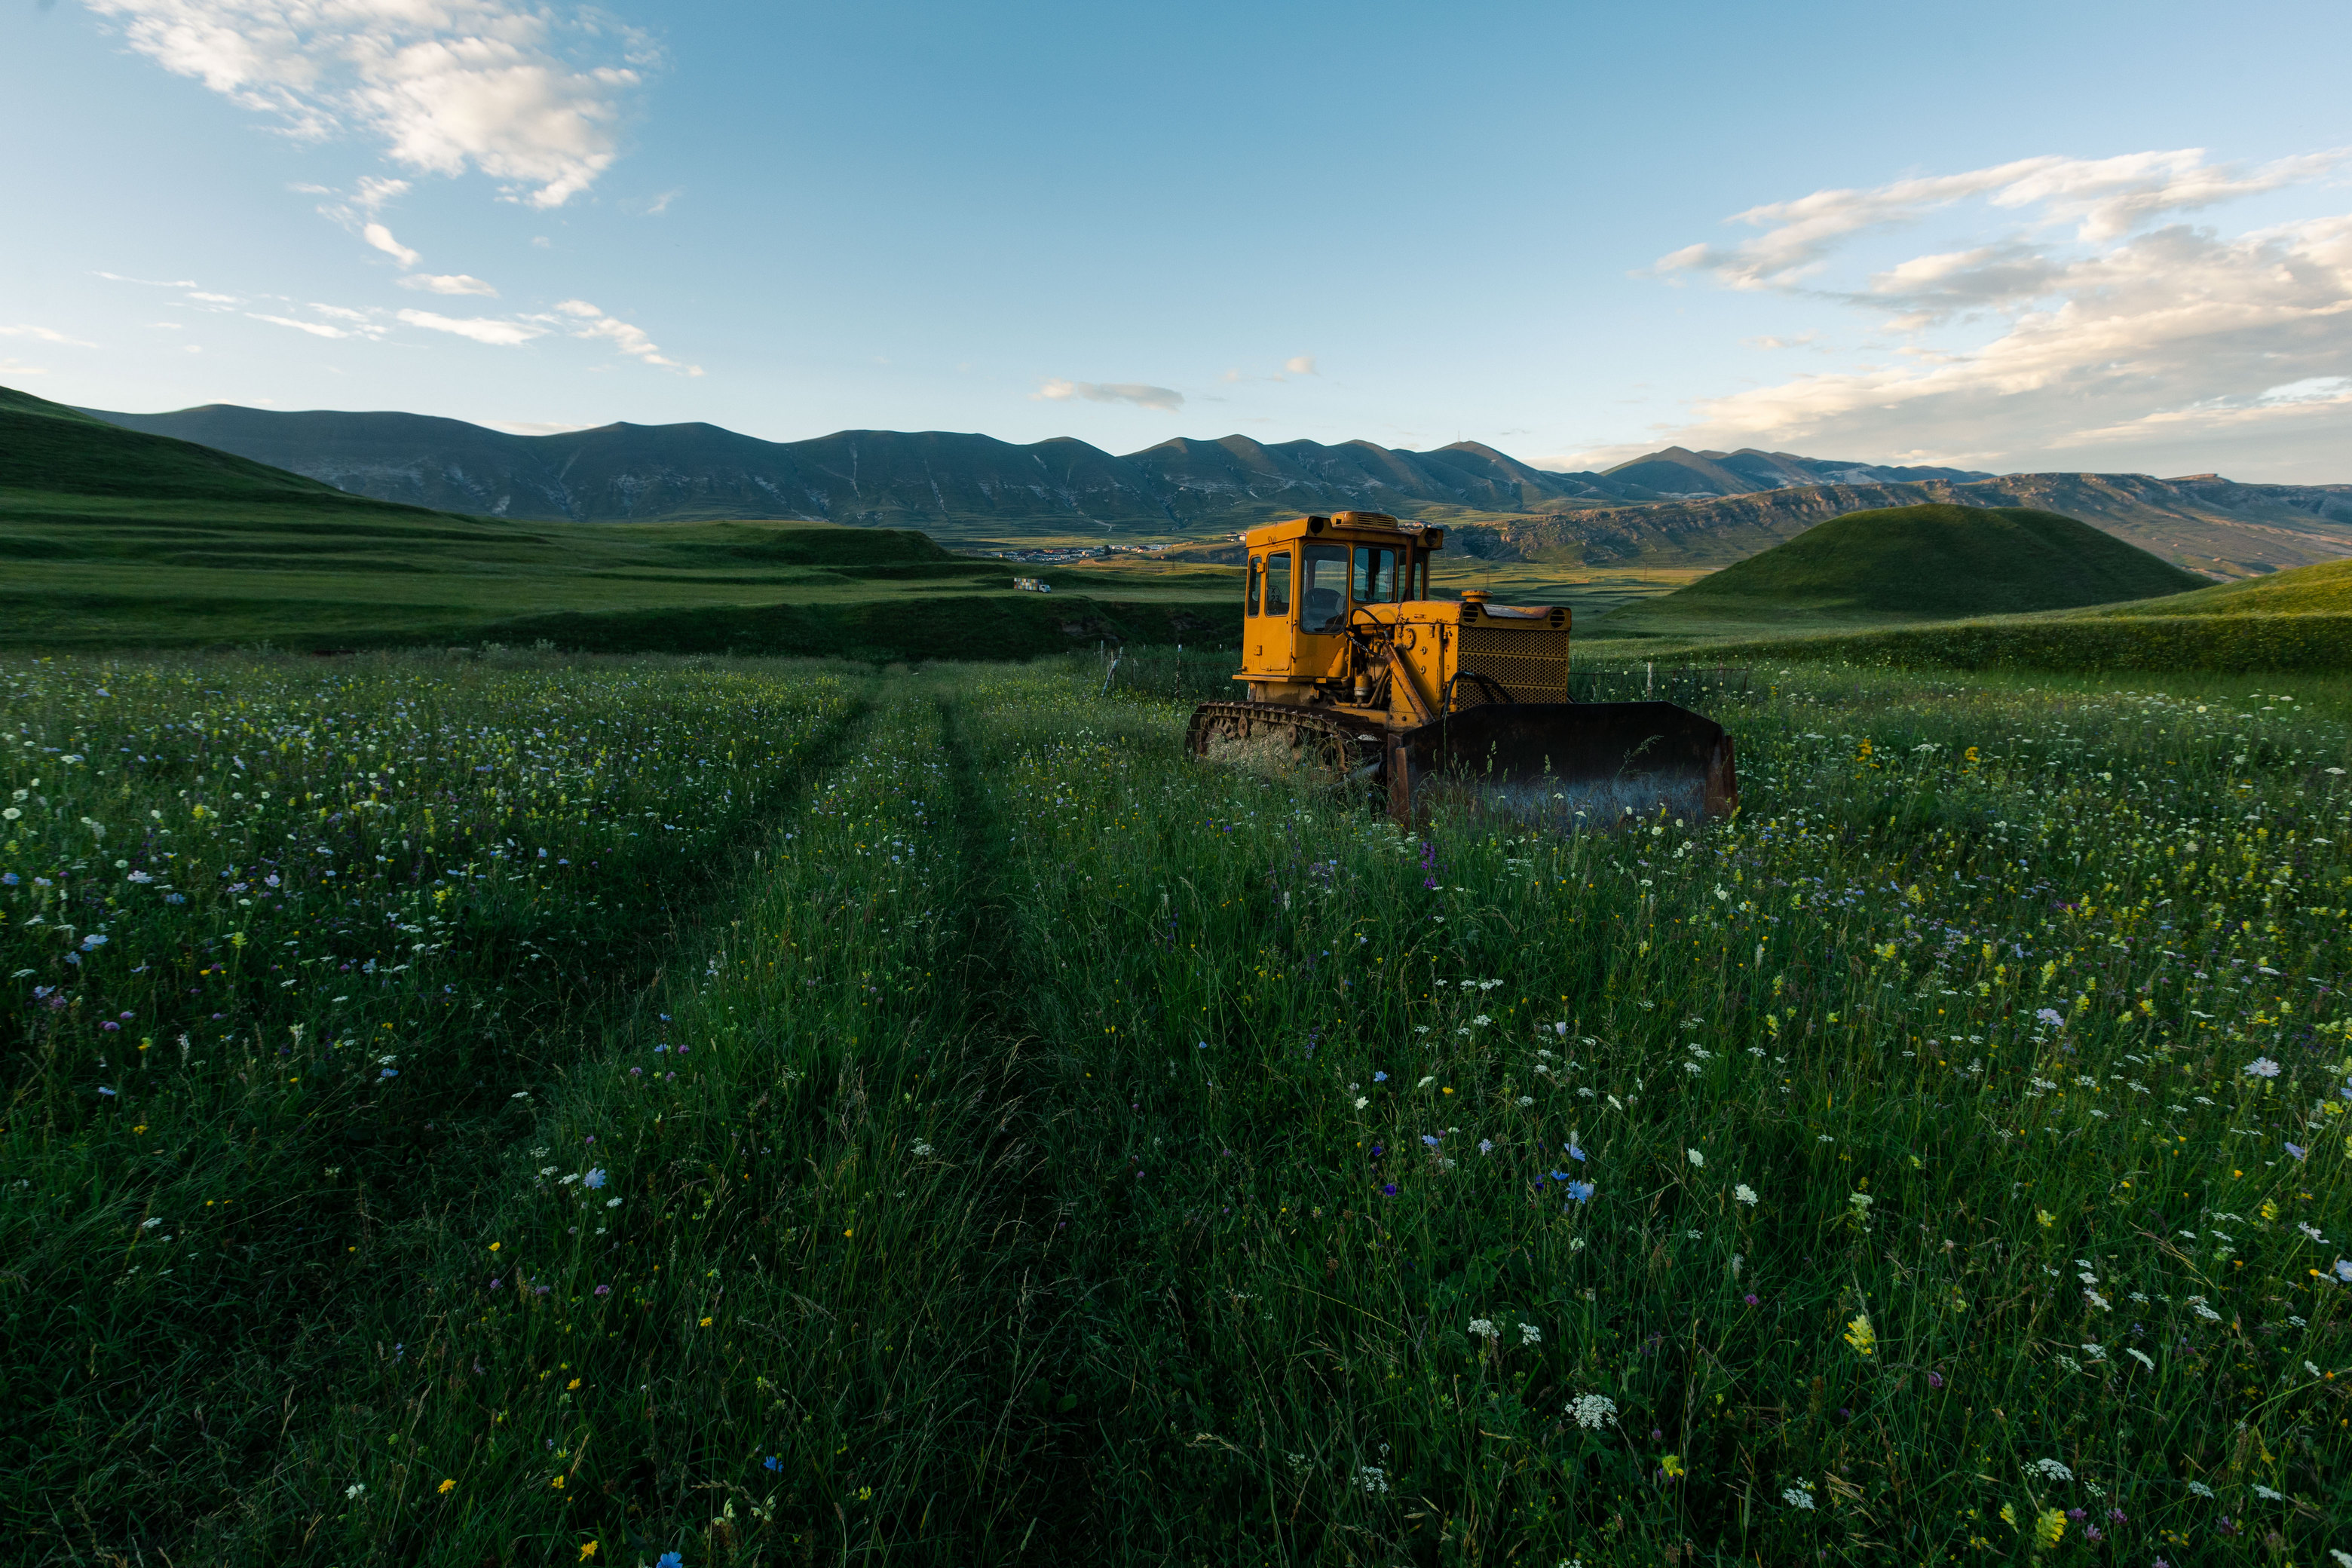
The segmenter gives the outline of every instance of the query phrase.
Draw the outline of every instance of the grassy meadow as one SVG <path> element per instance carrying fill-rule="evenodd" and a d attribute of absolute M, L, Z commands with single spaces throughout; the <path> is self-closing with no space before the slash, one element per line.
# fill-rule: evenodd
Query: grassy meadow
<path fill-rule="evenodd" d="M 1832 664 L 1579 677 L 1583 696 L 1669 695 L 1722 719 L 1738 742 L 1745 808 L 1730 824 L 1539 838 L 1447 820 L 1408 833 L 1325 789 L 1185 761 L 1183 718 L 1226 670 L 1172 653 L 877 674 L 855 664 L 497 654 L 9 658 L 0 662 L 0 1039 L 5 1504 L 19 1562 L 51 1563 L 2325 1563 L 2352 1546 L 2352 1121 L 2346 963 L 2352 853 L 2352 699 L 2321 679 L 1969 677 Z"/>

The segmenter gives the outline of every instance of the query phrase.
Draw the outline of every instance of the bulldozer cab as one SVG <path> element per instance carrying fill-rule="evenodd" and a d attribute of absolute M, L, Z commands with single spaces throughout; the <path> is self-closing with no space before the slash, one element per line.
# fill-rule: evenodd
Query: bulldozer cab
<path fill-rule="evenodd" d="M 1236 679 L 1255 688 L 1282 689 L 1264 700 L 1305 700 L 1306 689 L 1323 682 L 1346 683 L 1351 672 L 1350 628 L 1360 634 L 1368 605 L 1393 606 L 1426 595 L 1428 553 L 1442 545 L 1442 531 L 1407 528 L 1387 514 L 1344 512 L 1330 516 L 1307 516 L 1254 531 L 1244 536 L 1249 549 L 1244 600 L 1243 670 Z"/>

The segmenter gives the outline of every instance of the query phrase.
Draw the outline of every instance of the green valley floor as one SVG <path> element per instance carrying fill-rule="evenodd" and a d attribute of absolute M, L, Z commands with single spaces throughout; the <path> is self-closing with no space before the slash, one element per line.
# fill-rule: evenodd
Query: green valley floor
<path fill-rule="evenodd" d="M 0 1468 L 15 1560 L 30 1563 L 2321 1563 L 2352 1547 L 2352 1100 L 2345 989 L 2352 889 L 2352 710 L 2323 680 L 1916 675 L 1828 664 L 1733 674 L 1606 673 L 1718 716 L 1738 740 L 1745 807 L 1734 821 L 1559 838 L 1447 820 L 1406 833 L 1328 789 L 1192 763 L 1180 741 L 1201 669 L 1078 659 L 886 674 L 804 661 L 491 655 L 28 657 L 0 662 L 0 1250 L 8 1405 Z"/>

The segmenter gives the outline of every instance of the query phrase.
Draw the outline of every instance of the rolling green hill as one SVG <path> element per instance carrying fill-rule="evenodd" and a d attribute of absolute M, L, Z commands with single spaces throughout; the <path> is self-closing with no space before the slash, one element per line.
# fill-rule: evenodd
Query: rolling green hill
<path fill-rule="evenodd" d="M 2352 561 L 2335 561 L 2302 567 L 2258 578 L 2210 586 L 2175 595 L 2107 606 L 2090 613 L 2104 616 L 2263 616 L 2332 614 L 2352 614 Z"/>
<path fill-rule="evenodd" d="M 1843 659 L 1864 664 L 1983 670 L 2196 673 L 2217 675 L 2352 672 L 2352 562 L 2327 562 L 2252 580 L 2130 601 L 2032 613 L 1887 625 L 1852 630 L 1823 630 L 1835 623 L 1813 616 L 1790 616 L 1768 628 L 1691 619 L 1646 641 L 1587 646 L 1603 658 L 1633 649 L 1636 658 L 1694 658 L 1705 661 Z"/>
<path fill-rule="evenodd" d="M 1238 630 L 1238 605 L 1223 575 L 1193 570 L 1150 574 L 1049 573 L 1054 595 L 1013 592 L 1010 565 L 954 557 L 919 531 L 792 522 L 562 523 L 469 516 L 380 501 L 193 443 L 121 428 L 17 392 L 0 402 L 0 646 L 49 649 L 269 644 L 317 649 L 542 640 L 583 650 L 837 654 L 889 658 L 1022 658 L 1105 637 L 1209 642 Z"/>
<path fill-rule="evenodd" d="M 1690 636 L 1937 620 L 2085 606 L 2178 593 L 2201 586 L 2204 580 L 2088 525 L 2050 511 L 1925 504 L 1844 514 L 1667 595 L 1619 609 L 1596 628 L 1603 636 Z"/>

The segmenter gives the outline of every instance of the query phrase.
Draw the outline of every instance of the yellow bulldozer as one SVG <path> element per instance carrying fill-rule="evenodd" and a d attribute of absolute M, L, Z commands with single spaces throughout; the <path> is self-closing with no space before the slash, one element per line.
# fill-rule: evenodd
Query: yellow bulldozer
<path fill-rule="evenodd" d="M 1391 818 L 1407 826 L 1439 807 L 1493 816 L 1532 826 L 1604 826 L 1663 813 L 1689 821 L 1730 815 L 1738 800 L 1732 742 L 1719 724 L 1666 701 L 1576 703 L 1569 695 L 1570 616 L 1567 607 L 1496 605 L 1485 591 L 1465 592 L 1458 601 L 1432 598 L 1428 575 L 1444 531 L 1368 511 L 1295 518 L 1248 531 L 1241 673 L 1247 700 L 1206 702 L 1192 715 L 1186 742 L 1192 754 L 1213 760 L 1265 759 L 1380 794 Z"/>

